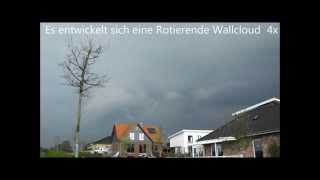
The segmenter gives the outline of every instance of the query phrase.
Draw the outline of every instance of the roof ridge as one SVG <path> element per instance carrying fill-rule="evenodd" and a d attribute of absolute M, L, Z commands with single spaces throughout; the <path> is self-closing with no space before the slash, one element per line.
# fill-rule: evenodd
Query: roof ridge
<path fill-rule="evenodd" d="M 208 134 L 204 136 L 197 140 L 198 142 L 200 140 L 201 142 L 203 138 L 204 139 L 206 136 L 210 136 L 208 135 L 219 132 L 219 130 L 223 129 L 224 127 L 228 125 L 232 122 L 236 120 L 236 118 L 235 118 L 230 121 L 226 123 L 225 123 L 221 126 L 214 130 Z"/>
<path fill-rule="evenodd" d="M 280 102 L 280 99 L 279 99 L 275 97 L 268 99 L 263 101 L 247 107 L 237 111 L 233 113 L 232 112 L 232 116 L 235 116 L 243 113 L 246 112 L 250 111 L 266 104 L 268 104 L 274 102 Z"/>

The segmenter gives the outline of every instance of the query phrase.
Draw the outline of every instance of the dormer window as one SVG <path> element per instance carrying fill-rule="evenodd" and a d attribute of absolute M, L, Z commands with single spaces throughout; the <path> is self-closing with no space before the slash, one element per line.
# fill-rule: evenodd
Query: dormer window
<path fill-rule="evenodd" d="M 151 134 L 155 134 L 156 133 L 156 129 L 154 128 L 147 128 L 148 132 Z"/>

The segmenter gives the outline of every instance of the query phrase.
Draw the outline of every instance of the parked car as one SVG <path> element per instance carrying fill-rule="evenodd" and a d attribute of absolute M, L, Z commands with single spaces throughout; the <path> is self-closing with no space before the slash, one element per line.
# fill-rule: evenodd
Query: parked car
<path fill-rule="evenodd" d="M 116 152 L 116 153 L 111 156 L 113 157 L 119 157 L 120 153 L 118 152 Z"/>
<path fill-rule="evenodd" d="M 149 156 L 145 153 L 142 153 L 138 155 L 138 157 L 143 158 L 147 158 Z"/>

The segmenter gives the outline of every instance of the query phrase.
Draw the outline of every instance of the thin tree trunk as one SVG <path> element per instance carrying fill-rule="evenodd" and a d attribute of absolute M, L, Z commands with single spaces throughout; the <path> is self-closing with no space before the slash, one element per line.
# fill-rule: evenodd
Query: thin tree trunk
<path fill-rule="evenodd" d="M 79 96 L 78 104 L 77 117 L 76 133 L 75 146 L 75 157 L 78 158 L 79 156 L 79 149 L 80 133 L 80 125 L 81 113 L 81 109 L 82 93 L 80 89 Z"/>

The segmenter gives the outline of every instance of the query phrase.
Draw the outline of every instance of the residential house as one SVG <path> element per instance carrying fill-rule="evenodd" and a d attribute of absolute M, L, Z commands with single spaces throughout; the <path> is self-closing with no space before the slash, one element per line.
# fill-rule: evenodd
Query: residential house
<path fill-rule="evenodd" d="M 112 136 L 108 136 L 106 137 L 94 142 L 87 145 L 86 148 L 88 150 L 92 153 L 101 153 L 99 154 L 105 153 L 110 154 L 112 151 Z"/>
<path fill-rule="evenodd" d="M 161 156 L 162 146 L 162 135 L 160 127 L 154 125 L 139 123 L 117 123 L 113 125 L 112 138 L 112 149 L 113 153 L 117 154 L 121 157 L 142 156 Z"/>
<path fill-rule="evenodd" d="M 269 157 L 280 156 L 280 100 L 276 98 L 272 98 L 236 112 L 232 114 L 233 118 L 230 122 L 217 129 L 213 132 L 199 139 L 194 145 L 195 147 L 203 146 L 205 153 L 203 154 L 207 157 L 220 157 L 218 156 L 227 157 Z"/>
<path fill-rule="evenodd" d="M 168 137 L 169 141 L 170 148 L 172 148 L 175 154 L 179 155 L 182 154 L 189 154 L 190 156 L 193 154 L 192 145 L 195 141 L 208 134 L 214 130 L 197 130 L 183 129 L 173 134 Z M 197 151 L 193 152 L 196 153 L 197 153 Z M 200 153 L 199 149 L 198 152 L 199 153 Z"/>

